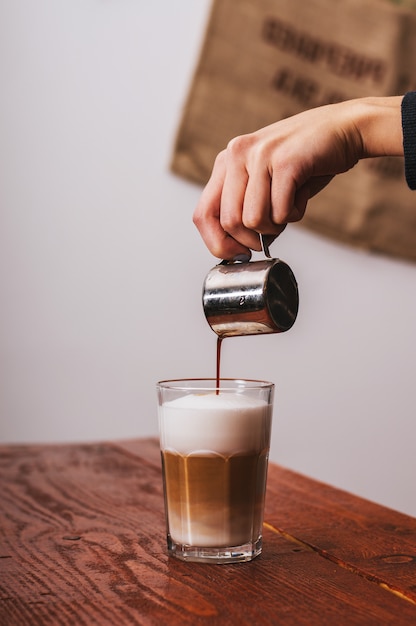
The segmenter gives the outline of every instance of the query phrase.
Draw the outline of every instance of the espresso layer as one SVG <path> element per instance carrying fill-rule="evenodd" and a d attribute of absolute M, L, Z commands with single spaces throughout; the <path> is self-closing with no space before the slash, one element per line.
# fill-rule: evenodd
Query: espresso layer
<path fill-rule="evenodd" d="M 227 456 L 212 454 L 203 454 L 182 455 L 162 450 L 162 462 L 164 470 L 165 492 L 167 504 L 169 531 L 173 540 L 178 543 L 203 547 L 229 547 L 257 541 L 261 534 L 263 509 L 267 474 L 268 448 L 262 450 Z"/>

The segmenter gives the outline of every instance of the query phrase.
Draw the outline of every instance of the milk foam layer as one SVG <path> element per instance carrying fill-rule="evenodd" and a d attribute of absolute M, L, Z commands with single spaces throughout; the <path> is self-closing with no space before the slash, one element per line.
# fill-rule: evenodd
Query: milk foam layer
<path fill-rule="evenodd" d="M 226 454 L 244 451 L 262 450 L 269 446 L 272 407 L 263 400 L 236 393 L 230 394 L 213 392 L 205 394 L 190 394 L 166 403 L 161 407 L 159 412 L 162 449 L 174 451 L 183 454 L 207 452 L 215 452 L 219 454 Z"/>

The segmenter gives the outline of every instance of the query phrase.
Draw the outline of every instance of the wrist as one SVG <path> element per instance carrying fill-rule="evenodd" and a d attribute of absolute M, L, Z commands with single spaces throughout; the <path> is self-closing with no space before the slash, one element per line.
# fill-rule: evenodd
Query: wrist
<path fill-rule="evenodd" d="M 385 156 L 403 156 L 403 143 L 401 109 L 402 96 L 392 96 L 390 97 L 373 97 L 358 99 L 351 102 L 353 123 L 361 138 L 362 150 L 361 158 Z"/>

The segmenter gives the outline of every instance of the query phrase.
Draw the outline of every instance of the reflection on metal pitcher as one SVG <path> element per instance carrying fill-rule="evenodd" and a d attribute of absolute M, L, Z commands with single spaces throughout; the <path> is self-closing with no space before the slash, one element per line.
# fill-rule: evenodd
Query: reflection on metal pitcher
<path fill-rule="evenodd" d="M 286 263 L 278 259 L 268 259 L 259 261 L 236 263 L 224 261 L 210 270 L 204 282 L 203 291 L 203 307 L 207 321 L 216 334 L 221 338 L 233 336 L 284 332 L 292 327 L 297 317 L 299 302 L 297 282 L 291 269 Z"/>

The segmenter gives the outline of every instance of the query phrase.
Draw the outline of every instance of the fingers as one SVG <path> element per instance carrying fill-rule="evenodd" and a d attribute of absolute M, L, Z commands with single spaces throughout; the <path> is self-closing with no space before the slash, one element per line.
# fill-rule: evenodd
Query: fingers
<path fill-rule="evenodd" d="M 226 152 L 226 173 L 221 201 L 221 220 L 224 227 L 236 240 L 243 242 L 252 249 L 258 250 L 258 233 L 277 236 L 283 231 L 287 223 L 302 220 L 311 192 L 308 183 L 302 184 L 302 173 L 292 162 L 281 164 L 280 160 L 273 166 L 273 156 L 277 151 L 276 144 L 271 148 L 269 144 L 259 141 L 256 134 L 238 137 L 231 141 Z"/>
<path fill-rule="evenodd" d="M 250 180 L 246 162 L 246 146 L 241 144 L 246 143 L 246 138 L 235 138 L 229 145 L 226 152 L 225 159 L 226 174 L 224 180 L 221 196 L 220 211 L 220 220 L 222 228 L 235 240 L 249 249 L 256 250 L 260 250 L 260 243 L 258 233 L 246 222 L 244 214 L 244 208 L 247 186 Z"/>
<path fill-rule="evenodd" d="M 307 203 L 311 196 L 309 182 L 299 185 L 291 173 L 287 172 L 274 172 L 272 180 L 271 197 L 271 221 L 276 224 L 297 222 L 302 219 L 306 209 Z"/>
<path fill-rule="evenodd" d="M 272 186 L 272 180 L 267 167 L 263 164 L 256 165 L 251 168 L 247 181 L 244 198 L 242 204 L 242 219 L 246 227 L 252 231 L 270 235 L 276 235 L 280 234 L 282 225 L 284 220 L 278 223 L 273 219 L 271 190 Z"/>
<path fill-rule="evenodd" d="M 211 176 L 201 196 L 193 216 L 193 220 L 201 235 L 207 247 L 215 257 L 226 259 L 232 259 L 239 255 L 252 256 L 248 246 L 234 238 L 226 229 L 223 222 L 223 213 L 222 200 L 224 189 L 226 174 L 226 156 L 225 151 L 217 156 Z M 237 224 L 240 218 L 237 211 L 237 217 L 233 218 Z M 231 224 L 230 217 L 228 219 Z"/>
<path fill-rule="evenodd" d="M 218 258 L 231 259 L 241 254 L 250 255 L 250 250 L 261 250 L 259 233 L 270 235 L 270 242 L 283 231 L 287 223 L 300 220 L 303 216 L 307 202 L 311 194 L 308 186 L 297 188 L 295 178 L 286 172 L 273 171 L 264 155 L 258 150 L 253 149 L 253 136 L 247 135 L 233 140 L 226 149 L 217 157 L 211 177 L 202 194 L 194 214 L 194 222 L 209 250 Z"/>

